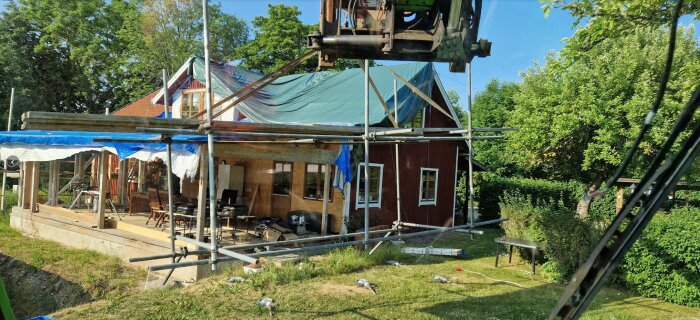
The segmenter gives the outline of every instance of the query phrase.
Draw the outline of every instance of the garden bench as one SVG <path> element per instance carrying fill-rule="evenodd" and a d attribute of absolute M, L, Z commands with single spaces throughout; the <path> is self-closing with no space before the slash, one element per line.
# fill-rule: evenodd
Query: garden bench
<path fill-rule="evenodd" d="M 544 248 L 543 244 L 533 241 L 514 238 L 508 237 L 501 237 L 494 239 L 497 245 L 496 252 L 496 258 L 495 267 L 497 267 L 500 254 L 500 245 L 509 245 L 509 263 L 513 262 L 512 261 L 513 246 L 529 249 L 532 251 L 532 273 L 535 274 L 535 260 L 538 253 Z"/>

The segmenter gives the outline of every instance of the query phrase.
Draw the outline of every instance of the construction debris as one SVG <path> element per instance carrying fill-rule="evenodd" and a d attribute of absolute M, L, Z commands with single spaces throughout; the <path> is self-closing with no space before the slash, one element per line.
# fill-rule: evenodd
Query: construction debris
<path fill-rule="evenodd" d="M 360 279 L 356 281 L 356 285 L 359 287 L 363 287 L 368 289 L 372 291 L 373 294 L 376 294 L 376 285 L 370 283 L 368 280 L 364 279 Z"/>
<path fill-rule="evenodd" d="M 226 280 L 229 283 L 241 283 L 245 281 L 245 279 L 241 277 L 231 277 Z"/>
<path fill-rule="evenodd" d="M 271 298 L 263 297 L 258 300 L 258 306 L 264 308 L 268 309 L 270 317 L 271 316 L 273 316 L 273 309 L 276 305 L 275 301 Z"/>
<path fill-rule="evenodd" d="M 442 248 L 424 247 L 426 248 L 416 247 L 404 247 L 402 250 L 403 253 L 410 254 L 433 255 L 447 256 L 460 257 L 465 257 L 467 256 L 463 249 Z"/>
<path fill-rule="evenodd" d="M 394 266 L 401 266 L 401 263 L 397 261 L 392 260 L 388 260 L 387 259 L 386 264 Z"/>
<path fill-rule="evenodd" d="M 436 275 L 432 277 L 432 281 L 434 282 L 441 283 L 450 283 L 450 282 L 447 278 L 443 276 Z"/>

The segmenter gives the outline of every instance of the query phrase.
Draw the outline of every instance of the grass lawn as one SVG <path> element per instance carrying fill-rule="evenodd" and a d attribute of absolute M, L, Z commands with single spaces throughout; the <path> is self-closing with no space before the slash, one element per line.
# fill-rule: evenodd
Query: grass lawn
<path fill-rule="evenodd" d="M 549 282 L 542 276 L 529 274 L 529 265 L 525 262 L 494 268 L 495 237 L 502 233 L 496 230 L 486 230 L 486 234 L 470 240 L 468 235 L 450 234 L 431 240 L 415 241 L 414 245 L 465 248 L 470 255 L 469 259 L 458 259 L 422 256 L 403 256 L 397 257 L 405 266 L 382 265 L 383 259 L 396 257 L 396 250 L 383 250 L 379 257 L 371 258 L 350 250 L 340 250 L 323 257 L 314 257 L 300 266 L 290 265 L 280 268 L 275 267 L 247 279 L 245 283 L 229 284 L 224 280 L 233 275 L 241 275 L 240 268 L 228 270 L 224 273 L 183 288 L 154 289 L 147 291 L 136 289 L 128 294 L 109 295 L 99 301 L 60 311 L 52 316 L 68 319 L 210 319 L 221 318 L 244 319 L 269 319 L 267 311 L 257 307 L 256 300 L 261 297 L 271 297 L 277 301 L 274 318 L 285 319 L 443 319 L 545 319 L 564 288 Z M 607 288 L 600 293 L 583 318 L 588 319 L 700 319 L 700 309 L 680 306 L 658 300 L 639 297 L 622 290 Z M 365 289 L 355 287 L 353 282 L 362 277 L 377 285 L 377 295 Z M 453 282 L 448 284 L 431 282 L 432 275 L 443 275 Z M 492 279 L 512 281 L 526 287 L 522 288 L 489 279 L 469 271 L 482 273 Z"/>

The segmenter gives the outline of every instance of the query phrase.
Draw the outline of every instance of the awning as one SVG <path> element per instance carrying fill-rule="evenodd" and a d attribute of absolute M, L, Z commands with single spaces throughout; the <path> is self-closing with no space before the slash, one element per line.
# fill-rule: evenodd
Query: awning
<path fill-rule="evenodd" d="M 6 159 L 10 156 L 16 156 L 21 162 L 32 161 L 47 161 L 64 159 L 81 152 L 94 151 L 106 151 L 118 155 L 121 160 L 133 158 L 145 161 L 153 161 L 157 159 L 166 160 L 166 145 L 162 143 L 130 142 L 95 142 L 94 139 L 145 140 L 159 141 L 160 135 L 154 134 L 106 132 L 29 130 L 23 131 L 0 132 L 0 159 Z M 197 174 L 200 147 L 197 143 L 207 138 L 200 136 L 178 135 L 172 138 L 176 143 L 172 144 L 172 172 L 180 178 L 194 178 Z"/>

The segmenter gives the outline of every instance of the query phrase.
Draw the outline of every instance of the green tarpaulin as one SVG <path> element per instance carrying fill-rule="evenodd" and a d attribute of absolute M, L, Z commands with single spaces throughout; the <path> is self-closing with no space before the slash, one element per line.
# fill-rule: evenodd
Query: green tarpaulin
<path fill-rule="evenodd" d="M 364 76 L 361 69 L 350 69 L 340 72 L 319 72 L 284 76 L 278 79 L 251 97 L 238 104 L 237 109 L 253 122 L 265 123 L 347 125 L 364 125 Z M 212 88 L 217 95 L 226 97 L 238 91 L 248 84 L 262 77 L 263 75 L 226 64 L 212 66 Z M 397 73 L 430 96 L 435 78 L 435 71 L 431 63 L 411 63 L 389 66 Z M 398 121 L 400 125 L 410 122 L 417 112 L 429 105 L 400 81 L 397 81 L 398 97 Z M 393 84 L 395 78 L 383 67 L 371 67 L 370 74 L 382 97 L 393 113 L 394 109 L 394 95 Z M 385 111 L 371 87 L 370 88 L 369 125 L 389 125 Z M 196 80 L 204 83 L 204 61 L 200 58 L 192 58 L 190 71 Z"/>

